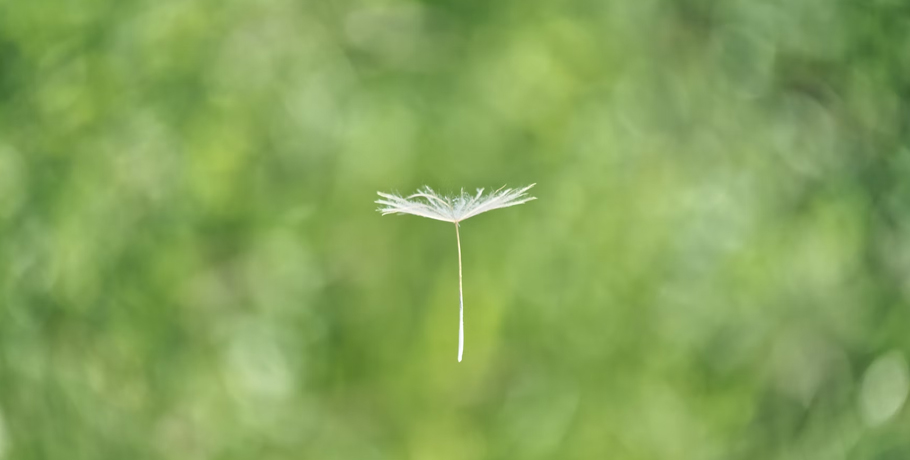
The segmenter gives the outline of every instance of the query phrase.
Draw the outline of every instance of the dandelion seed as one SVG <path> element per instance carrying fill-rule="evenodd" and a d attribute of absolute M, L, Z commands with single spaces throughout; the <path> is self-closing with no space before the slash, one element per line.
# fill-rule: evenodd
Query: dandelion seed
<path fill-rule="evenodd" d="M 466 194 L 462 188 L 461 195 L 453 196 L 439 195 L 427 185 L 408 197 L 377 192 L 382 198 L 375 202 L 383 206 L 377 210 L 383 214 L 409 214 L 442 221 L 455 223 L 459 266 L 459 329 L 458 362 L 462 361 L 464 341 L 462 270 L 459 222 L 488 211 L 522 204 L 537 198 L 528 196 L 526 192 L 536 184 L 532 184 L 519 189 L 501 188 L 486 195 L 482 194 L 484 189 L 478 189 L 476 195 Z"/>

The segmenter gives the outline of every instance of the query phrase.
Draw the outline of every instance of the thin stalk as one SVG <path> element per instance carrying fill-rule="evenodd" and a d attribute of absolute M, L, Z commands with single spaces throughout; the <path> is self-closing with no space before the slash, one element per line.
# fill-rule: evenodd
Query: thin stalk
<path fill-rule="evenodd" d="M 464 341 L 463 307 L 462 273 L 462 267 L 460 243 L 459 226 L 458 222 L 455 222 L 456 232 L 456 237 L 458 249 L 459 275 L 459 296 L 460 304 L 459 319 L 460 317 L 459 326 L 458 360 L 458 363 L 462 361 Z"/>

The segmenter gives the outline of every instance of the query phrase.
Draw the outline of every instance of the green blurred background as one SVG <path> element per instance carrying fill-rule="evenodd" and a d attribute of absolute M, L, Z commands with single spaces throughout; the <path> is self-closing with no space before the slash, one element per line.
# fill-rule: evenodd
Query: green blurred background
<path fill-rule="evenodd" d="M 0 0 L 0 459 L 910 459 L 907 358 L 910 341 L 910 4 L 902 0 L 694 0 L 304 1 L 294 0 Z M 410 216 L 380 217 L 374 203 L 376 190 L 407 193 L 425 184 L 442 191 L 534 183 L 535 202 L 474 217 L 462 225 L 466 332 L 465 361 L 457 364 L 457 258 L 453 225 Z"/>

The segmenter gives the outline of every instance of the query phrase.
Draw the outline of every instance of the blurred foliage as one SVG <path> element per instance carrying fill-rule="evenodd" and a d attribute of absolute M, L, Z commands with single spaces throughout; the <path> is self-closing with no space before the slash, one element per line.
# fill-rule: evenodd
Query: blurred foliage
<path fill-rule="evenodd" d="M 910 409 L 906 408 L 910 310 L 910 3 L 899 0 L 422 1 L 174 0 L 0 0 L 0 458 L 9 459 L 877 459 L 910 459 Z M 380 217 L 373 203 L 376 190 L 408 192 L 423 184 L 447 190 L 534 183 L 537 202 L 471 219 L 463 225 L 466 336 L 465 362 L 456 363 L 458 299 L 456 250 L 452 226 L 413 217 Z"/>

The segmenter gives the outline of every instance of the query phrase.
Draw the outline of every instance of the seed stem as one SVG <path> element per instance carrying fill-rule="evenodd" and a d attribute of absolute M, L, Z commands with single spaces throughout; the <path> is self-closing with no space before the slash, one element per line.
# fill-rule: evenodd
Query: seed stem
<path fill-rule="evenodd" d="M 464 332 L 463 309 L 463 300 L 462 277 L 462 269 L 461 250 L 460 243 L 459 226 L 458 222 L 455 222 L 456 232 L 456 237 L 458 249 L 459 275 L 459 298 L 460 302 L 459 317 L 459 331 L 458 354 L 458 362 L 462 361 L 464 341 Z"/>

